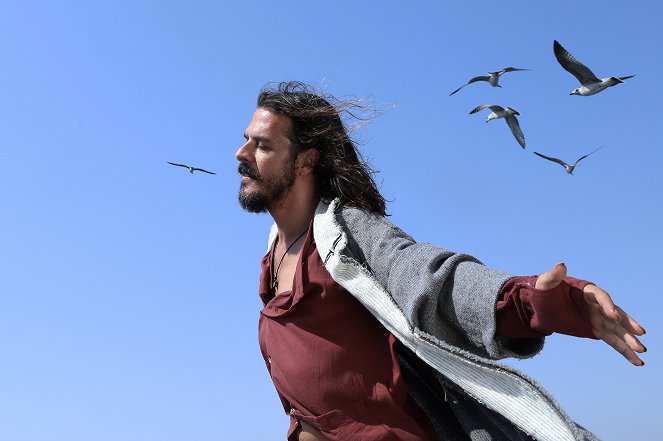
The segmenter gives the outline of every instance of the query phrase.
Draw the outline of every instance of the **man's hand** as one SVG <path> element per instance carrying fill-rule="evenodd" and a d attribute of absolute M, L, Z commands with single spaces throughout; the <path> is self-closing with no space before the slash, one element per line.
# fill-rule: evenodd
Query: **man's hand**
<path fill-rule="evenodd" d="M 635 366 L 643 366 L 644 362 L 636 354 L 646 352 L 646 347 L 636 338 L 645 334 L 645 330 L 636 321 L 620 308 L 614 304 L 610 296 L 607 292 L 595 285 L 590 284 L 583 288 L 585 304 L 591 323 L 592 331 L 597 338 L 601 339 L 611 346 Z M 537 279 L 535 289 L 546 290 L 556 287 L 566 277 L 567 269 L 564 263 L 559 263 L 552 270 L 542 274 Z"/>

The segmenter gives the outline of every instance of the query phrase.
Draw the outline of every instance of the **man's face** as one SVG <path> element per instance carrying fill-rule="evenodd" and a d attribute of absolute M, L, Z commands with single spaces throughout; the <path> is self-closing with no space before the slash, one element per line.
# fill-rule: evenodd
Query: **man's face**
<path fill-rule="evenodd" d="M 250 212 L 264 212 L 276 206 L 286 197 L 296 178 L 294 150 L 293 145 L 288 136 L 291 125 L 291 121 L 289 117 L 271 112 L 262 108 L 257 108 L 245 133 L 246 143 L 234 154 L 240 162 L 238 171 L 242 176 L 238 198 L 240 206 Z"/>

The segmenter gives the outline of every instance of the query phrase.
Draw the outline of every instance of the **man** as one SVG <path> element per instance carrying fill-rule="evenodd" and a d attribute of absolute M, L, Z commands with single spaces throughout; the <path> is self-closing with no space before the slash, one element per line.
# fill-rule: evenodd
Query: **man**
<path fill-rule="evenodd" d="M 504 357 L 531 357 L 541 349 L 544 336 L 557 332 L 604 340 L 635 366 L 644 364 L 637 354 L 646 350 L 637 338 L 646 331 L 613 302 L 607 293 L 592 283 L 568 277 L 563 263 L 538 277 L 516 277 L 486 267 L 473 257 L 415 241 L 385 218 L 385 203 L 340 118 L 341 112 L 352 113 L 353 102 L 334 105 L 301 83 L 291 82 L 260 92 L 255 113 L 245 133 L 246 142 L 236 153 L 242 177 L 238 203 L 249 212 L 269 212 L 275 222 L 270 235 L 268 252 L 261 262 L 260 296 L 264 304 L 259 323 L 260 348 L 280 398 L 291 420 L 288 440 L 509 440 L 514 439 L 567 440 L 596 439 L 594 435 L 574 423 L 540 386 L 517 371 L 493 362 Z"/>

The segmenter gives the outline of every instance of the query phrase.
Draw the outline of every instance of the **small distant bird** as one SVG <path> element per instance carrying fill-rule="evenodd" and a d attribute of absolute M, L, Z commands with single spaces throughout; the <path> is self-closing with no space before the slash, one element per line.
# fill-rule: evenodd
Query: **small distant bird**
<path fill-rule="evenodd" d="M 586 155 L 583 156 L 576 160 L 574 164 L 570 165 L 561 160 L 557 158 L 550 157 L 542 154 L 535 151 L 533 153 L 540 157 L 557 163 L 563 166 L 568 174 L 572 175 L 575 168 L 579 162 L 589 156 L 602 148 L 600 147 Z"/>
<path fill-rule="evenodd" d="M 580 62 L 561 46 L 558 41 L 554 40 L 553 48 L 555 56 L 562 67 L 574 76 L 575 76 L 582 86 L 573 90 L 570 95 L 590 96 L 600 92 L 607 88 L 621 83 L 625 80 L 634 77 L 634 75 L 619 77 L 611 77 L 600 79 L 586 66 Z"/>
<path fill-rule="evenodd" d="M 524 69 L 511 67 L 507 67 L 499 71 L 493 72 L 489 72 L 489 76 L 478 76 L 471 79 L 465 84 L 454 91 L 448 96 L 450 96 L 456 93 L 466 86 L 472 83 L 479 81 L 484 81 L 488 82 L 491 86 L 496 87 L 501 87 L 498 83 L 500 76 L 507 72 L 520 71 L 527 71 L 531 69 Z"/>
<path fill-rule="evenodd" d="M 487 118 L 486 123 L 494 119 L 504 118 L 507 124 L 511 130 L 514 136 L 523 149 L 525 148 L 525 138 L 520 128 L 518 120 L 516 119 L 516 115 L 520 115 L 518 111 L 509 107 L 505 108 L 498 105 L 483 104 L 470 111 L 470 115 L 476 113 L 489 107 L 491 111 Z"/>
<path fill-rule="evenodd" d="M 188 165 L 175 163 L 169 162 L 167 160 L 167 163 L 172 165 L 175 166 L 182 167 L 188 169 L 190 173 L 194 174 L 194 171 L 200 171 L 206 173 L 215 175 L 216 173 L 208 171 L 204 169 L 190 166 Z"/>

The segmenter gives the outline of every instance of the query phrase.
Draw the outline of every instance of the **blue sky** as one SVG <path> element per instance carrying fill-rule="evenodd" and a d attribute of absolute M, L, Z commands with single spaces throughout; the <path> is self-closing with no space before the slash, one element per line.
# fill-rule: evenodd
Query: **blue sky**
<path fill-rule="evenodd" d="M 595 341 L 553 335 L 536 359 L 510 362 L 545 384 L 574 418 L 607 440 L 652 439 L 658 435 L 661 359 L 661 294 L 656 275 L 662 261 L 662 161 L 660 120 L 663 6 L 652 0 L 628 4 L 609 0 L 589 12 L 573 2 L 359 2 L 55 1 L 0 1 L 0 184 L 3 206 L 0 231 L 0 439 L 16 441 L 195 440 L 283 440 L 287 423 L 257 347 L 257 279 L 271 218 L 243 213 L 235 201 L 239 183 L 234 156 L 252 114 L 258 91 L 266 82 L 297 79 L 338 97 L 371 97 L 374 106 L 391 109 L 356 135 L 375 169 L 393 221 L 418 239 L 476 255 L 488 265 L 517 274 L 537 274 L 564 260 L 571 274 L 603 285 L 647 330 L 645 368 L 633 368 L 614 351 Z M 551 50 L 554 38 L 599 76 L 637 76 L 593 97 L 568 96 L 578 82 L 558 65 Z M 484 124 L 487 113 L 467 115 L 478 104 L 497 104 L 517 108 L 528 146 L 522 151 L 502 120 Z M 451 97 L 447 95 L 469 78 L 508 66 L 533 69 L 504 75 L 499 89 L 479 82 Z M 571 161 L 603 145 L 570 176 L 561 167 L 532 155 L 534 150 Z M 217 176 L 190 173 L 167 165 L 166 161 L 190 163 L 217 172 Z"/>

